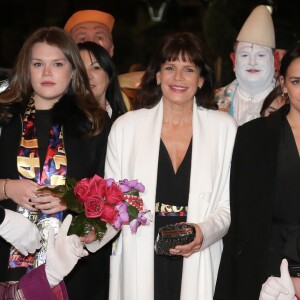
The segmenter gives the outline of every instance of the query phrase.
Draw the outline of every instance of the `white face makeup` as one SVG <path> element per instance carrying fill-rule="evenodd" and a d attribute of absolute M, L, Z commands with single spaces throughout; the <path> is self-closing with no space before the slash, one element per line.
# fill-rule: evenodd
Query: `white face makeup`
<path fill-rule="evenodd" d="M 274 74 L 274 57 L 271 48 L 255 44 L 244 42 L 239 42 L 237 46 L 235 57 L 235 71 L 236 77 L 242 89 L 249 93 L 255 94 L 263 91 L 271 85 Z"/>

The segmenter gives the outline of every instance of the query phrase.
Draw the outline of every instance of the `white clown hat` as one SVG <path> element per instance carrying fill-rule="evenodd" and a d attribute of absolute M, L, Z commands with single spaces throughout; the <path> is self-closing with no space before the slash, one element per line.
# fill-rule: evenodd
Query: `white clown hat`
<path fill-rule="evenodd" d="M 242 42 L 247 42 L 252 44 L 256 44 L 272 48 L 275 48 L 275 34 L 274 27 L 271 14 L 268 8 L 264 5 L 259 5 L 253 10 L 247 19 L 242 27 L 236 40 Z"/>

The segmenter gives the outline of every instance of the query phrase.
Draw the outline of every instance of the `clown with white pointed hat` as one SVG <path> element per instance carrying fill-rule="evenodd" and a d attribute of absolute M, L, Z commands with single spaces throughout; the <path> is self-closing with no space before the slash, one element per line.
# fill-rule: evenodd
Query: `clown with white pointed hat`
<path fill-rule="evenodd" d="M 234 46 L 234 53 L 230 53 L 236 78 L 236 79 L 228 85 L 217 90 L 215 99 L 218 103 L 219 109 L 228 112 L 232 115 L 239 125 L 241 125 L 253 119 L 260 117 L 260 111 L 265 97 L 272 91 L 276 84 L 274 77 L 274 57 L 273 53 L 275 48 L 275 33 L 271 14 L 268 8 L 263 5 L 258 5 L 251 13 L 245 22 L 239 33 Z"/>

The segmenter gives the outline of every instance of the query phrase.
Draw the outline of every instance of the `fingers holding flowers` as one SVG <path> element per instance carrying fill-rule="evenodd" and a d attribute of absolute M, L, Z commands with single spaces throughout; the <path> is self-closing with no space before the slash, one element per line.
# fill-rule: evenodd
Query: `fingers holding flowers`
<path fill-rule="evenodd" d="M 121 229 L 123 225 L 133 222 L 131 228 L 134 234 L 139 226 L 148 224 L 150 218 L 146 218 L 151 212 L 144 210 L 143 202 L 141 198 L 139 198 L 139 192 L 144 191 L 143 185 L 136 180 L 132 181 L 125 180 L 117 182 L 113 179 L 105 179 L 95 174 L 92 178 L 85 178 L 79 181 L 74 185 L 73 192 L 75 199 L 70 197 L 71 202 L 80 202 L 83 207 L 78 209 L 79 215 L 75 218 L 73 223 L 89 224 L 90 227 L 94 227 L 96 237 L 98 241 L 102 240 L 107 230 L 107 224 L 109 224 L 117 230 Z M 81 238 L 86 244 L 95 241 L 91 231 L 89 234 Z M 74 231 L 74 233 L 79 232 L 80 229 L 78 225 L 78 231 Z M 70 201 L 67 207 L 69 208 Z"/>
<path fill-rule="evenodd" d="M 50 193 L 40 193 L 39 191 L 35 197 L 31 199 L 32 206 L 36 209 L 41 210 L 42 213 L 48 214 L 52 214 L 66 210 L 66 204 L 58 197 L 54 196 Z"/>
<path fill-rule="evenodd" d="M 84 178 L 78 181 L 71 178 L 66 178 L 65 185 L 61 186 L 40 188 L 42 195 L 37 195 L 35 207 L 46 213 L 53 213 L 61 210 L 55 210 L 62 205 L 66 205 L 62 208 L 73 211 L 76 215 L 72 221 L 69 233 L 81 236 L 80 240 L 87 247 L 96 243 L 97 247 L 103 245 L 102 240 L 108 241 L 107 232 L 107 228 L 114 227 L 113 234 L 111 231 L 111 238 L 126 224 L 130 224 L 132 233 L 136 232 L 139 226 L 148 224 L 152 220 L 150 211 L 144 209 L 143 201 L 139 196 L 139 192 L 144 191 L 144 186 L 136 180 L 131 181 L 125 180 L 116 182 L 112 179 L 105 179 L 95 174 L 92 178 Z M 50 207 L 50 202 L 53 207 Z"/>
<path fill-rule="evenodd" d="M 95 229 L 96 228 L 92 227 L 89 232 L 85 235 L 81 237 L 80 238 L 81 242 L 86 245 L 87 244 L 89 244 L 97 240 L 96 231 L 95 233 Z"/>

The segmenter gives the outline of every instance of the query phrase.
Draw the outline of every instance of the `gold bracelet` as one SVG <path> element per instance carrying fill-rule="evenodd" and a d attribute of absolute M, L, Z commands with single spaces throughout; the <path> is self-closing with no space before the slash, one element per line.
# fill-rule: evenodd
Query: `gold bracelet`
<path fill-rule="evenodd" d="M 3 189 L 3 194 L 5 198 L 3 199 L 8 199 L 8 197 L 6 193 L 6 186 L 7 182 L 11 179 L 6 179 L 4 180 Z"/>

